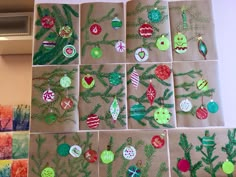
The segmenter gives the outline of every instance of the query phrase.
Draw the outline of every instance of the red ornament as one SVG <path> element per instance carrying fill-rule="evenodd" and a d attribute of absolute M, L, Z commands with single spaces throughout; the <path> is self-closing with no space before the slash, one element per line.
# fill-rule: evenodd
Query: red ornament
<path fill-rule="evenodd" d="M 87 150 L 84 154 L 84 157 L 89 163 L 93 163 L 97 161 L 98 156 L 96 151 L 91 149 Z"/>
<path fill-rule="evenodd" d="M 161 65 L 157 66 L 157 68 L 155 69 L 155 73 L 158 78 L 162 80 L 165 80 L 169 78 L 171 74 L 171 72 L 170 68 L 166 65 Z"/>
<path fill-rule="evenodd" d="M 44 16 L 43 18 L 42 16 L 41 23 L 42 27 L 48 29 L 52 28 L 53 27 L 55 23 L 55 19 L 53 17 L 49 16 Z"/>
<path fill-rule="evenodd" d="M 150 80 L 150 83 L 146 92 L 146 95 L 151 105 L 151 107 L 155 99 L 156 95 L 156 91 L 153 86 Z"/>
<path fill-rule="evenodd" d="M 146 24 L 142 24 L 139 28 L 139 31 L 138 31 L 141 37 L 148 38 L 152 36 L 153 32 L 153 28 L 150 24 L 144 23 Z"/>
<path fill-rule="evenodd" d="M 200 106 L 196 111 L 196 116 L 197 118 L 202 120 L 207 118 L 208 117 L 208 113 L 207 109 L 203 106 Z"/>
<path fill-rule="evenodd" d="M 95 114 L 90 114 L 92 115 L 89 115 L 86 122 L 88 127 L 92 129 L 94 129 L 98 127 L 100 123 L 100 121 L 99 117 Z"/>
<path fill-rule="evenodd" d="M 159 136 L 161 135 L 155 135 L 157 136 L 153 136 L 151 141 L 152 145 L 156 148 L 162 148 L 163 147 L 165 143 L 165 138 L 164 140 L 163 135 Z"/>
<path fill-rule="evenodd" d="M 185 159 L 180 159 L 182 160 L 179 160 L 177 165 L 178 169 L 182 172 L 186 172 L 190 170 L 190 165 L 189 161 Z"/>
<path fill-rule="evenodd" d="M 96 23 L 92 24 L 90 27 L 90 31 L 93 35 L 97 35 L 101 33 L 102 29 L 100 25 Z"/>
<path fill-rule="evenodd" d="M 61 101 L 60 105 L 63 110 L 68 110 L 72 108 L 74 104 L 73 105 L 73 101 L 69 98 L 65 97 L 67 98 L 63 98 Z"/>

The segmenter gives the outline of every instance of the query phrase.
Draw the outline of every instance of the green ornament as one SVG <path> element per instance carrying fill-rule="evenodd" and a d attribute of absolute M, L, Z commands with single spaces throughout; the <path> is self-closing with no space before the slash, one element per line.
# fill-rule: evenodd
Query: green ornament
<path fill-rule="evenodd" d="M 164 51 L 169 49 L 170 45 L 169 39 L 163 35 L 161 37 L 157 39 L 156 44 L 156 46 L 159 50 Z"/>
<path fill-rule="evenodd" d="M 65 74 L 60 80 L 60 84 L 63 88 L 67 88 L 70 87 L 70 86 L 72 82 L 70 78 Z"/>
<path fill-rule="evenodd" d="M 176 53 L 182 54 L 186 52 L 187 50 L 187 39 L 185 35 L 181 33 L 177 33 L 174 37 L 174 48 Z"/>
<path fill-rule="evenodd" d="M 234 164 L 231 162 L 227 160 L 222 164 L 222 169 L 224 173 L 228 174 L 232 174 L 234 171 Z"/>
<path fill-rule="evenodd" d="M 100 158 L 101 156 L 101 160 L 104 164 L 108 164 L 114 161 L 114 153 L 110 150 L 104 150 L 101 154 Z"/>
<path fill-rule="evenodd" d="M 204 58 L 206 61 L 206 57 L 208 50 L 207 52 L 207 47 L 205 43 L 202 41 L 202 37 L 198 37 L 198 49 L 200 53 Z"/>
<path fill-rule="evenodd" d="M 116 72 L 113 72 L 109 74 L 109 80 L 110 84 L 114 85 L 115 86 L 116 86 L 122 83 L 122 78 L 120 74 Z"/>
<path fill-rule="evenodd" d="M 211 147 L 215 145 L 214 137 L 212 136 L 204 136 L 202 139 L 202 145 L 206 147 Z"/>
<path fill-rule="evenodd" d="M 43 169 L 41 173 L 41 177 L 55 177 L 55 173 L 53 168 L 49 167 L 47 167 Z"/>
<path fill-rule="evenodd" d="M 207 108 L 210 113 L 215 113 L 219 110 L 219 106 L 218 105 L 215 101 L 211 100 L 207 105 Z"/>
<path fill-rule="evenodd" d="M 51 32 L 50 33 L 43 42 L 43 47 L 44 45 L 45 49 L 49 50 L 53 49 L 56 45 L 56 43 L 57 35 L 55 33 Z"/>
<path fill-rule="evenodd" d="M 101 58 L 103 53 L 100 47 L 96 47 L 92 48 L 92 49 L 90 53 L 92 57 L 92 58 L 97 59 Z"/>
<path fill-rule="evenodd" d="M 83 77 L 81 83 L 82 81 L 82 85 L 85 89 L 89 89 L 93 87 L 94 87 L 95 83 L 95 81 L 93 77 L 89 74 L 87 74 L 87 75 Z"/>
<path fill-rule="evenodd" d="M 162 18 L 162 15 L 160 11 L 159 10 L 155 8 L 155 9 L 152 10 L 148 12 L 148 17 L 151 22 L 156 23 L 160 22 Z"/>
<path fill-rule="evenodd" d="M 154 113 L 154 117 L 155 121 L 159 124 L 167 124 L 170 120 L 171 115 L 170 114 L 167 108 L 161 107 L 157 109 Z"/>
<path fill-rule="evenodd" d="M 117 17 L 116 17 L 113 19 L 111 24 L 114 29 L 118 29 L 122 27 L 122 21 Z"/>
<path fill-rule="evenodd" d="M 208 81 L 204 79 L 200 79 L 199 81 L 198 79 L 197 85 L 197 89 L 203 91 L 207 91 L 208 89 Z"/>
<path fill-rule="evenodd" d="M 70 146 L 68 144 L 64 143 L 59 145 L 58 145 L 57 149 L 57 153 L 61 156 L 65 157 L 65 156 L 69 155 L 70 150 Z"/>
<path fill-rule="evenodd" d="M 45 117 L 45 122 L 49 125 L 53 124 L 57 119 L 57 115 L 55 113 L 52 112 L 48 113 Z"/>
<path fill-rule="evenodd" d="M 131 117 L 136 120 L 140 120 L 143 119 L 146 114 L 146 111 L 144 106 L 140 103 L 133 105 L 130 110 L 130 117 Z"/>

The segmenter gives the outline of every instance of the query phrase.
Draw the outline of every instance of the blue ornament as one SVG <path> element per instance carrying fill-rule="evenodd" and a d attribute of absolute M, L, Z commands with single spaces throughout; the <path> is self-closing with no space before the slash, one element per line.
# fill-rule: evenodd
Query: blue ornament
<path fill-rule="evenodd" d="M 219 110 L 219 106 L 218 105 L 215 101 L 211 100 L 207 105 L 207 108 L 210 113 L 215 113 Z"/>

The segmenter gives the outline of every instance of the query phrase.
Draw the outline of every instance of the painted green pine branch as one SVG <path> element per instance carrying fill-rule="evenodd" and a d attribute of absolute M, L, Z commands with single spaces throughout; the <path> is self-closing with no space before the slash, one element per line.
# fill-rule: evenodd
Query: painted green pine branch
<path fill-rule="evenodd" d="M 101 104 L 97 104 L 89 114 L 84 116 L 80 117 L 80 121 L 86 121 L 88 116 L 92 114 L 96 114 L 98 112 L 102 105 Z"/>
<path fill-rule="evenodd" d="M 31 159 L 35 165 L 37 167 L 32 167 L 31 170 L 36 176 L 41 177 L 41 172 L 43 169 L 47 164 L 48 163 L 44 163 L 45 158 L 49 155 L 49 152 L 48 151 L 42 152 L 42 147 L 45 142 L 46 142 L 46 138 L 44 138 L 39 134 L 35 140 L 35 141 L 37 145 L 36 156 L 35 155 L 31 155 Z"/>
<path fill-rule="evenodd" d="M 189 115 L 195 116 L 196 110 L 197 110 L 197 106 L 193 106 L 191 110 L 189 112 L 185 112 L 181 110 L 177 110 L 176 113 L 179 114 L 186 115 L 191 114 Z"/>
<path fill-rule="evenodd" d="M 207 97 L 211 97 L 214 92 L 215 92 L 215 89 L 208 89 L 207 91 L 199 92 L 194 91 L 188 94 L 176 95 L 176 97 L 175 95 L 176 99 L 181 98 L 186 98 L 197 99 L 204 96 Z"/>
<path fill-rule="evenodd" d="M 156 177 L 161 177 L 165 174 L 164 173 L 168 172 L 168 168 L 165 162 L 162 162 L 159 167 Z"/>
<path fill-rule="evenodd" d="M 195 82 L 194 81 L 190 83 L 189 82 L 185 82 L 178 85 L 175 85 L 175 88 L 182 88 L 186 91 L 188 91 L 190 88 L 195 86 Z"/>
<path fill-rule="evenodd" d="M 202 70 L 194 71 L 196 70 L 191 70 L 191 71 L 183 73 L 180 73 L 174 74 L 174 77 L 183 76 L 188 76 L 192 78 L 201 77 L 202 77 Z"/>
<path fill-rule="evenodd" d="M 150 144 L 151 145 L 145 145 L 144 149 L 145 153 L 144 152 L 146 159 L 145 165 L 142 169 L 142 172 L 141 177 L 149 177 L 148 172 L 152 164 L 152 159 L 153 161 L 154 154 L 156 151 L 154 147 Z"/>
<path fill-rule="evenodd" d="M 178 177 L 184 177 L 182 173 L 175 167 L 172 168 L 172 169 L 176 174 Z"/>
<path fill-rule="evenodd" d="M 198 146 L 196 146 L 196 150 L 197 152 L 201 152 L 202 156 L 201 158 L 203 162 L 204 164 L 205 162 L 204 171 L 206 171 L 209 175 L 210 173 L 211 177 L 216 177 L 217 170 L 218 171 L 221 167 L 221 162 L 218 162 L 214 167 L 214 161 L 218 159 L 220 157 L 218 156 L 213 154 L 216 149 L 215 146 L 217 145 L 215 144 L 211 146 L 205 146 L 203 143 L 203 139 L 207 137 L 212 139 L 214 141 L 216 134 L 215 136 L 215 132 L 211 137 L 208 129 L 207 131 L 206 129 L 205 133 L 205 137 L 198 137 L 199 140 L 202 144 Z"/>
<path fill-rule="evenodd" d="M 145 69 L 139 64 L 135 64 L 134 66 L 130 68 L 127 72 L 127 75 L 130 75 L 133 71 L 134 67 L 135 68 L 137 72 L 138 70 L 142 71 Z M 129 83 L 130 82 L 132 81 L 130 79 L 129 82 L 127 82 L 128 85 Z"/>

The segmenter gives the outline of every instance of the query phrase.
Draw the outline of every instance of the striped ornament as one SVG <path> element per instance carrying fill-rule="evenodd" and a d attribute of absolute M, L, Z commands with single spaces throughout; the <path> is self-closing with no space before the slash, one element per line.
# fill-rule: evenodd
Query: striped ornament
<path fill-rule="evenodd" d="M 139 75 L 136 70 L 135 67 L 132 72 L 130 78 L 131 76 L 131 82 L 134 87 L 136 88 L 134 89 L 137 89 L 139 84 Z"/>
<path fill-rule="evenodd" d="M 153 32 L 153 28 L 150 24 L 144 23 L 146 24 L 142 24 L 139 29 L 139 32 L 140 36 L 144 38 L 148 38 L 152 36 Z"/>
<path fill-rule="evenodd" d="M 206 147 L 211 147 L 215 145 L 214 137 L 210 136 L 204 136 L 202 139 L 202 145 Z"/>
<path fill-rule="evenodd" d="M 99 125 L 100 124 L 100 120 L 98 116 L 96 114 L 92 114 L 90 115 L 89 115 L 86 122 L 88 127 L 92 129 L 96 129 Z"/>

